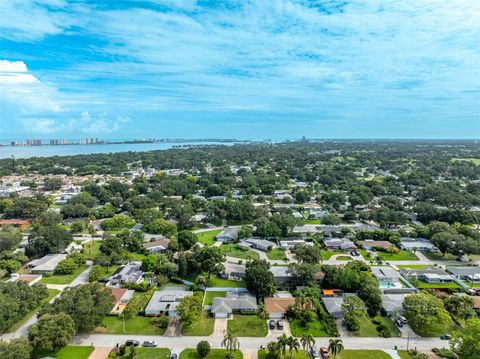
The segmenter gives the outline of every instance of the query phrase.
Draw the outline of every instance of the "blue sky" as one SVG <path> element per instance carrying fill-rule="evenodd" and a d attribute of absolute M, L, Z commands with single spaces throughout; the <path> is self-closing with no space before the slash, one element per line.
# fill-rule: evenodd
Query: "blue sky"
<path fill-rule="evenodd" d="M 480 0 L 338 0 L 230 0 L 137 0 L 125 1 L 7 0 L 0 4 L 0 138 L 77 138 L 89 136 L 108 138 L 174 137 L 199 138 L 297 138 L 303 135 L 314 138 L 480 138 Z"/>

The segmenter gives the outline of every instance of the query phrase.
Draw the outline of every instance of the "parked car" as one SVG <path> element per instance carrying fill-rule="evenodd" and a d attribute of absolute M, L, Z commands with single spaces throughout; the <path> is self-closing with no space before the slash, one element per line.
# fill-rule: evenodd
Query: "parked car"
<path fill-rule="evenodd" d="M 328 359 L 330 358 L 328 350 L 326 347 L 320 347 L 320 351 L 321 357 L 323 359 Z"/>
<path fill-rule="evenodd" d="M 320 358 L 319 353 L 317 349 L 318 348 L 312 347 L 309 352 L 310 356 L 312 359 L 316 359 Z"/>
<path fill-rule="evenodd" d="M 360 253 L 358 251 L 354 250 L 349 253 L 353 256 L 360 256 Z"/>
<path fill-rule="evenodd" d="M 451 339 L 451 335 L 447 334 L 445 334 L 440 337 L 442 340 L 449 340 Z"/>
<path fill-rule="evenodd" d="M 275 329 L 276 324 L 275 321 L 276 320 L 270 320 L 269 323 L 269 327 L 271 330 Z"/>
<path fill-rule="evenodd" d="M 140 342 L 137 340 L 127 340 L 125 343 L 126 346 L 136 346 L 134 347 L 140 346 Z"/>
<path fill-rule="evenodd" d="M 283 324 L 283 320 L 278 320 L 276 324 L 277 324 L 277 329 L 279 330 L 283 330 L 284 326 Z"/>
<path fill-rule="evenodd" d="M 174 354 L 171 354 L 170 359 L 177 359 L 177 357 L 178 357 L 176 353 L 172 353 Z"/>
<path fill-rule="evenodd" d="M 407 323 L 407 319 L 403 316 L 400 316 L 399 319 L 400 320 L 405 324 Z"/>
<path fill-rule="evenodd" d="M 157 347 L 157 343 L 154 341 L 144 341 L 142 345 L 144 347 Z"/>
<path fill-rule="evenodd" d="M 399 319 L 397 319 L 396 318 L 395 323 L 398 327 L 403 327 L 404 325 L 403 321 Z"/>

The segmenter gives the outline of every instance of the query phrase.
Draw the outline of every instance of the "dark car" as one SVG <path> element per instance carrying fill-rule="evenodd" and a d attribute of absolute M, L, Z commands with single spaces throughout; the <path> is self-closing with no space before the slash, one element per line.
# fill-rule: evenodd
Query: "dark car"
<path fill-rule="evenodd" d="M 142 345 L 144 347 L 157 347 L 157 343 L 154 341 L 144 341 Z"/>
<path fill-rule="evenodd" d="M 176 353 L 172 353 L 174 354 L 171 354 L 170 359 L 177 359 L 177 357 L 178 357 Z"/>
<path fill-rule="evenodd" d="M 277 329 L 279 330 L 283 330 L 284 326 L 283 325 L 283 320 L 278 320 L 276 324 L 277 324 Z"/>
<path fill-rule="evenodd" d="M 270 320 L 269 323 L 269 327 L 271 330 L 275 329 L 275 320 Z"/>
<path fill-rule="evenodd" d="M 396 321 L 395 319 L 395 324 L 399 327 L 403 327 L 404 325 L 403 321 L 399 319 L 397 319 Z"/>
<path fill-rule="evenodd" d="M 442 340 L 449 340 L 451 339 L 451 335 L 447 334 L 445 334 L 440 337 Z"/>
<path fill-rule="evenodd" d="M 309 352 L 311 359 L 316 359 L 320 358 L 319 353 L 317 349 L 318 348 L 312 347 Z"/>
<path fill-rule="evenodd" d="M 140 346 L 140 342 L 137 340 L 127 340 L 125 343 L 126 346 L 136 346 L 134 347 Z"/>

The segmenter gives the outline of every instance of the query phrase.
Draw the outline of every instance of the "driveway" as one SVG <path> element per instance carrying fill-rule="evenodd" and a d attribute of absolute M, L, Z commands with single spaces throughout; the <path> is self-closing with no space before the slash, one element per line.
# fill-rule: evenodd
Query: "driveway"
<path fill-rule="evenodd" d="M 181 335 L 181 324 L 178 318 L 170 318 L 169 321 L 167 328 L 164 335 L 170 337 L 176 337 Z"/>
<path fill-rule="evenodd" d="M 227 332 L 227 323 L 228 319 L 226 318 L 216 318 L 215 321 L 214 326 L 214 330 L 212 336 L 213 337 L 219 337 L 223 338 Z"/>
<path fill-rule="evenodd" d="M 283 323 L 283 330 L 279 330 L 275 325 L 275 329 L 270 329 L 269 325 L 270 319 L 266 319 L 267 323 L 268 331 L 267 337 L 274 338 L 276 338 L 284 334 L 288 336 L 292 336 L 290 326 L 288 320 L 284 319 L 282 319 Z M 277 320 L 274 321 L 277 322 Z"/>
<path fill-rule="evenodd" d="M 88 358 L 89 359 L 104 359 L 108 358 L 108 356 L 113 347 L 95 347 L 94 351 L 92 352 Z"/>

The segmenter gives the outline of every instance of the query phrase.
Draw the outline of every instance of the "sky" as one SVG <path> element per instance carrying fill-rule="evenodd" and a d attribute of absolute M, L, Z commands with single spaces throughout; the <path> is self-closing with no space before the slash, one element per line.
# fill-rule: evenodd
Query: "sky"
<path fill-rule="evenodd" d="M 0 139 L 101 137 L 107 139 L 158 138 L 236 138 L 240 139 L 297 138 L 480 138 L 480 0 L 149 0 L 74 0 L 9 0 L 0 3 Z"/>

